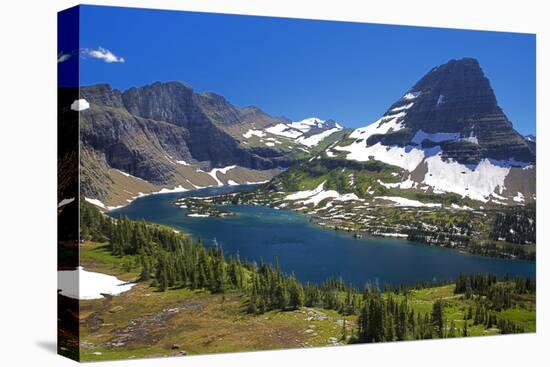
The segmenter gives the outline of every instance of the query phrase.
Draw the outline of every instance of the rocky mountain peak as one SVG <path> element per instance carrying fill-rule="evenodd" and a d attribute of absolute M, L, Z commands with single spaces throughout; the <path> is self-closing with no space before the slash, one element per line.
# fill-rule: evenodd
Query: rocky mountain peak
<path fill-rule="evenodd" d="M 120 108 L 124 106 L 122 98 L 121 92 L 117 90 L 113 90 L 109 84 L 97 84 L 97 85 L 86 87 L 80 89 L 80 96 L 87 101 L 92 104 L 109 107 Z"/>
<path fill-rule="evenodd" d="M 417 112 L 426 112 L 438 114 L 444 114 L 453 113 L 454 126 L 437 126 L 438 129 L 447 128 L 451 129 L 464 127 L 458 123 L 487 114 L 498 114 L 502 112 L 498 106 L 495 95 L 477 60 L 469 58 L 458 60 L 452 60 L 445 64 L 432 69 L 414 85 L 408 93 L 416 97 L 414 102 L 416 106 L 413 110 Z M 406 103 L 413 100 L 405 98 Z"/>
<path fill-rule="evenodd" d="M 152 84 L 137 88 L 130 88 L 121 95 L 127 110 L 134 115 L 155 120 L 169 122 L 183 127 L 187 127 L 191 121 L 189 117 L 194 117 L 199 121 L 203 119 L 193 102 L 193 90 L 188 86 L 180 82 L 156 82 Z"/>
<path fill-rule="evenodd" d="M 478 61 L 470 58 L 451 60 L 447 63 L 432 69 L 424 76 L 406 93 L 386 111 L 381 122 L 390 121 L 397 124 L 395 128 L 369 137 L 368 145 L 380 142 L 385 145 L 414 146 L 430 147 L 436 145 L 440 145 L 446 156 L 462 163 L 478 163 L 483 157 L 498 160 L 514 160 L 530 163 L 535 161 L 534 151 L 522 135 L 517 132 L 499 106 L 494 92 Z"/>

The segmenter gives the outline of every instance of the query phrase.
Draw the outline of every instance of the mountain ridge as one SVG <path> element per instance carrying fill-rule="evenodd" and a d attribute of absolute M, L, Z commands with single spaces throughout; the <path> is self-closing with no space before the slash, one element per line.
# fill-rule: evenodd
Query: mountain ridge
<path fill-rule="evenodd" d="M 381 161 L 393 175 L 375 182 L 356 193 L 362 195 L 387 189 L 418 192 L 430 195 L 452 193 L 481 202 L 501 204 L 522 203 L 535 200 L 535 142 L 525 138 L 516 131 L 498 104 L 494 91 L 476 59 L 463 58 L 432 68 L 386 110 L 380 119 L 364 127 L 347 130 L 335 121 L 313 117 L 295 121 L 271 116 L 255 106 L 235 107 L 224 96 L 211 92 L 196 93 L 190 86 L 181 82 L 157 82 L 140 87 L 133 87 L 121 92 L 104 83 L 81 88 L 81 97 L 90 103 L 90 108 L 82 113 L 82 128 L 84 193 L 98 199 L 109 197 L 109 189 L 100 183 L 103 179 L 112 180 L 109 170 L 118 170 L 157 187 L 179 187 L 189 189 L 207 186 L 250 182 L 251 172 L 267 172 L 260 175 L 261 181 L 272 178 L 287 168 L 320 158 L 325 164 L 331 160 L 364 162 Z M 241 169 L 246 170 L 246 180 L 235 173 Z M 227 177 L 221 172 L 232 166 Z"/>
<path fill-rule="evenodd" d="M 109 204 L 119 205 L 144 193 L 171 187 L 182 190 L 200 187 L 265 181 L 303 157 L 305 153 L 297 148 L 302 146 L 301 142 L 263 132 L 270 126 L 290 123 L 285 119 L 275 118 L 252 106 L 240 108 L 234 106 L 222 96 L 209 92 L 197 94 L 187 85 L 181 82 L 157 82 L 141 87 L 132 87 L 122 92 L 105 83 L 80 88 L 80 97 L 91 106 L 81 112 L 81 142 L 82 146 L 81 165 L 83 195 L 93 200 L 102 200 Z M 130 196 L 123 193 L 129 177 L 135 189 Z M 260 131 L 267 138 L 247 137 L 246 131 Z M 117 195 L 113 200 L 113 190 Z M 124 172 L 122 176 L 115 171 Z M 319 127 L 319 132 L 326 131 Z"/>
<path fill-rule="evenodd" d="M 491 201 L 497 203 L 530 201 L 535 199 L 534 168 L 536 162 L 535 151 L 532 144 L 519 134 L 498 105 L 495 93 L 476 59 L 466 58 L 459 60 L 453 60 L 432 69 L 408 90 L 402 97 L 392 104 L 379 120 L 365 127 L 353 130 L 347 137 L 324 152 L 325 158 L 355 160 L 361 162 L 376 160 L 403 170 L 395 173 L 402 178 L 399 182 L 383 183 L 396 188 L 434 193 L 452 192 L 483 202 Z"/>

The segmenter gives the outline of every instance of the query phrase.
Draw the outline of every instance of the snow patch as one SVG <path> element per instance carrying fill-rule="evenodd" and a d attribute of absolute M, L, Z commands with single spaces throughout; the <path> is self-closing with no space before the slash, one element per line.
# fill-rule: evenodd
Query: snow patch
<path fill-rule="evenodd" d="M 524 195 L 520 192 L 519 191 L 515 197 L 513 197 L 513 199 L 514 201 L 519 203 L 523 203 L 525 200 Z"/>
<path fill-rule="evenodd" d="M 339 195 L 338 199 L 337 197 L 336 200 L 339 201 L 357 201 L 361 200 L 356 194 L 352 193 L 346 193 L 348 194 Z"/>
<path fill-rule="evenodd" d="M 331 128 L 333 129 L 326 130 L 318 134 L 313 135 L 306 137 L 301 137 L 296 140 L 299 143 L 306 146 L 311 147 L 318 145 L 318 144 L 326 138 L 335 133 L 341 130 L 337 128 Z"/>
<path fill-rule="evenodd" d="M 71 109 L 71 110 L 79 112 L 88 109 L 90 106 L 89 102 L 88 102 L 84 99 L 78 99 L 73 102 L 70 107 Z"/>
<path fill-rule="evenodd" d="M 258 130 L 249 129 L 248 131 L 243 134 L 243 137 L 247 138 L 245 139 L 249 139 L 253 136 L 261 137 L 265 137 L 266 135 L 266 133 L 264 131 Z"/>
<path fill-rule="evenodd" d="M 451 205 L 451 209 L 458 210 L 474 210 L 474 209 L 465 205 L 461 206 L 457 204 L 453 203 Z"/>
<path fill-rule="evenodd" d="M 393 115 L 388 115 L 384 116 L 378 120 L 371 124 L 363 128 L 356 129 L 350 134 L 350 138 L 361 139 L 367 139 L 371 136 L 377 134 L 385 134 L 390 131 L 398 131 L 404 128 L 400 121 L 406 114 L 405 112 L 401 112 Z"/>
<path fill-rule="evenodd" d="M 396 112 L 406 110 L 411 108 L 414 104 L 414 102 L 412 102 L 407 104 L 391 109 L 390 112 Z"/>
<path fill-rule="evenodd" d="M 286 137 L 294 139 L 297 138 L 302 135 L 302 132 L 293 128 L 290 127 L 286 124 L 277 124 L 277 125 L 267 128 L 266 131 L 272 134 Z"/>
<path fill-rule="evenodd" d="M 412 181 L 410 177 L 406 180 L 401 182 L 395 183 L 385 183 L 378 179 L 378 183 L 387 188 L 389 188 L 410 189 L 416 186 L 416 182 Z"/>
<path fill-rule="evenodd" d="M 218 179 L 217 174 L 219 172 L 225 175 L 229 171 L 237 167 L 236 165 L 232 165 L 230 166 L 229 166 L 221 168 L 215 168 L 208 172 L 206 173 L 208 174 L 215 179 L 218 185 L 219 186 L 223 186 L 223 182 Z"/>
<path fill-rule="evenodd" d="M 100 273 L 87 271 L 82 267 L 77 267 L 77 270 L 58 271 L 58 287 L 61 291 L 60 294 L 74 299 L 85 300 L 100 299 L 104 297 L 103 294 L 113 295 L 114 296 L 130 290 L 135 284 L 125 282 L 113 276 Z"/>
<path fill-rule="evenodd" d="M 408 236 L 407 234 L 395 233 L 384 233 L 378 232 L 374 234 L 378 236 L 388 237 L 405 238 L 409 237 Z"/>
<path fill-rule="evenodd" d="M 360 161 L 367 161 L 371 159 L 378 160 L 382 162 L 400 167 L 412 171 L 422 162 L 425 156 L 425 150 L 420 149 L 411 146 L 401 147 L 396 146 L 390 147 L 383 145 L 379 142 L 377 144 L 370 146 L 366 146 L 366 142 L 362 141 L 356 141 L 350 145 L 343 147 L 335 147 L 336 150 L 349 152 L 346 159 Z"/>
<path fill-rule="evenodd" d="M 378 196 L 380 197 L 375 197 L 375 199 L 380 199 L 394 202 L 395 206 L 412 207 L 441 207 L 441 203 L 425 203 L 415 200 L 405 198 L 401 197 L 389 196 Z"/>
<path fill-rule="evenodd" d="M 344 201 L 361 200 L 353 193 L 349 193 L 341 195 L 338 191 L 334 190 L 324 190 L 324 186 L 326 181 L 323 182 L 313 190 L 308 190 L 300 191 L 285 197 L 285 200 L 298 200 L 305 205 L 313 204 L 313 206 L 317 206 L 320 202 L 328 198 L 331 198 L 338 201 Z"/>
<path fill-rule="evenodd" d="M 313 190 L 309 190 L 299 191 L 285 197 L 285 200 L 299 200 L 308 198 L 319 193 L 324 190 L 323 189 L 326 182 L 327 181 L 324 181 L 314 189 Z"/>
<path fill-rule="evenodd" d="M 68 204 L 69 204 L 75 200 L 74 196 L 73 198 L 66 198 L 61 200 L 58 204 L 58 208 L 60 208 Z"/>
<path fill-rule="evenodd" d="M 311 117 L 303 120 L 290 123 L 289 126 L 293 128 L 301 131 L 304 133 L 308 132 L 313 128 L 323 128 L 326 121 L 315 117 Z"/>
<path fill-rule="evenodd" d="M 420 93 L 422 92 L 408 92 L 401 98 L 404 100 L 411 100 L 415 99 L 422 94 Z"/>
<path fill-rule="evenodd" d="M 341 130 L 343 127 L 335 123 L 335 127 L 314 135 L 306 137 L 305 135 L 313 129 L 322 129 L 326 127 L 326 121 L 315 117 L 311 117 L 300 121 L 296 121 L 288 124 L 281 123 L 267 128 L 266 131 L 272 134 L 289 138 L 294 139 L 299 143 L 308 147 L 315 146 L 324 139 L 335 132 Z"/>
<path fill-rule="evenodd" d="M 334 190 L 330 190 L 324 191 L 324 190 L 312 196 L 308 199 L 302 202 L 304 205 L 313 204 L 313 206 L 317 206 L 320 202 L 328 198 L 337 198 L 340 196 L 338 192 Z"/>
<path fill-rule="evenodd" d="M 479 144 L 479 142 L 476 136 L 468 136 L 470 137 L 466 137 L 459 139 L 462 141 L 470 142 L 471 143 L 480 145 Z"/>
<path fill-rule="evenodd" d="M 154 192 L 153 194 L 157 194 L 172 193 L 185 192 L 189 190 L 185 188 L 181 185 L 178 185 L 171 189 L 167 188 L 163 188 L 159 191 L 158 192 Z"/>
<path fill-rule="evenodd" d="M 97 199 L 89 198 L 85 197 L 85 200 L 89 203 L 96 206 L 101 208 L 105 210 L 109 210 L 109 207 L 104 204 L 99 200 Z"/>
<path fill-rule="evenodd" d="M 134 176 L 126 172 L 122 171 L 118 169 L 115 169 L 115 171 L 116 171 L 123 175 L 127 177 L 133 178 L 139 180 L 144 181 L 146 181 L 141 178 Z"/>
<path fill-rule="evenodd" d="M 428 172 L 422 182 L 442 192 L 451 192 L 480 201 L 487 202 L 490 195 L 494 193 L 497 188 L 504 188 L 504 181 L 510 170 L 509 163 L 493 161 L 484 158 L 476 167 L 467 166 L 454 161 L 443 161 L 440 153 L 429 157 L 425 161 L 428 168 Z"/>

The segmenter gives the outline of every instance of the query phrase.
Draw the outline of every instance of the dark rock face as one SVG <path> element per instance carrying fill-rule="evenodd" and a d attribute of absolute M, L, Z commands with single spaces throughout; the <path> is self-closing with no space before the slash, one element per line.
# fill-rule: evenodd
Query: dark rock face
<path fill-rule="evenodd" d="M 117 90 L 113 90 L 110 85 L 106 84 L 99 84 L 93 86 L 82 88 L 80 90 L 80 96 L 85 99 L 90 103 L 96 105 L 110 107 L 120 108 L 124 108 L 124 104 L 123 102 L 121 93 Z"/>
<path fill-rule="evenodd" d="M 531 163 L 535 162 L 535 152 L 525 138 L 516 131 L 499 106 L 494 93 L 478 62 L 474 59 L 467 58 L 459 60 L 452 60 L 445 64 L 434 68 L 415 84 L 407 95 L 392 105 L 385 115 L 394 115 L 402 111 L 407 115 L 403 118 L 404 126 L 410 130 L 410 139 L 420 130 L 428 134 L 439 133 L 459 133 L 462 140 L 442 146 L 446 156 L 462 163 L 471 163 L 482 158 L 490 158 L 498 160 L 514 159 L 520 161 Z M 393 137 L 387 143 L 406 143 L 401 139 Z M 472 143 L 478 144 L 478 148 L 472 147 Z M 380 142 L 385 138 L 378 138 Z M 411 103 L 411 107 L 405 108 Z"/>
<path fill-rule="evenodd" d="M 138 88 L 132 88 L 122 93 L 106 84 L 80 88 L 80 97 L 90 102 L 90 108 L 81 113 L 81 139 L 82 145 L 83 185 L 86 192 L 94 193 L 96 198 L 104 196 L 106 192 L 101 192 L 101 173 L 110 168 L 115 168 L 157 184 L 169 183 L 174 173 L 174 160 L 194 162 L 206 168 L 221 167 L 232 165 L 264 170 L 288 165 L 292 162 L 278 152 L 267 148 L 259 149 L 243 148 L 236 140 L 218 125 L 255 121 L 268 124 L 278 121 L 255 107 L 240 109 L 233 106 L 222 97 L 211 93 L 197 94 L 189 87 L 179 82 L 153 84 Z"/>
<path fill-rule="evenodd" d="M 166 156 L 170 154 L 175 159 L 191 158 L 186 142 L 190 134 L 186 129 L 163 122 L 149 120 L 129 115 L 116 109 L 93 106 L 90 109 L 81 114 L 81 138 L 83 149 L 89 148 L 101 153 L 107 165 L 155 183 L 170 182 L 172 168 Z"/>
<path fill-rule="evenodd" d="M 201 94 L 195 94 L 192 89 L 179 82 L 171 82 L 169 83 L 157 83 L 139 88 L 132 88 L 122 94 L 122 99 L 127 110 L 133 115 L 157 121 L 164 121 L 186 129 L 189 133 L 189 137 L 186 142 L 192 157 L 200 162 L 209 161 L 212 167 L 218 167 L 233 164 L 254 169 L 269 169 L 285 164 L 282 156 L 279 160 L 268 159 L 240 146 L 236 140 L 215 124 L 236 124 L 244 121 L 239 110 L 227 102 L 225 98 L 211 93 Z"/>

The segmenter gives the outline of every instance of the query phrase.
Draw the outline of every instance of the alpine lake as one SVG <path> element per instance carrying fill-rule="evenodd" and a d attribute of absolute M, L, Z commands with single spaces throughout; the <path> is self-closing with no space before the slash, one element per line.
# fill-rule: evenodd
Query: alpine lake
<path fill-rule="evenodd" d="M 535 277 L 535 262 L 486 257 L 468 254 L 456 250 L 421 244 L 403 239 L 393 239 L 369 236 L 358 238 L 347 232 L 324 229 L 311 222 L 306 215 L 288 210 L 279 210 L 264 206 L 226 205 L 224 209 L 238 215 L 222 217 L 187 217 L 187 209 L 178 207 L 175 203 L 180 197 L 203 197 L 252 189 L 254 185 L 241 185 L 210 188 L 177 193 L 156 194 L 139 198 L 125 207 L 109 212 L 112 217 L 125 216 L 131 219 L 166 225 L 186 233 L 208 246 L 221 246 L 226 256 L 238 256 L 244 260 L 274 264 L 278 261 L 282 270 L 288 274 L 293 273 L 300 281 L 320 284 L 328 278 L 340 278 L 360 289 L 369 283 L 375 285 L 411 285 L 422 282 L 454 280 L 460 273 L 493 273 L 500 275 Z"/>

